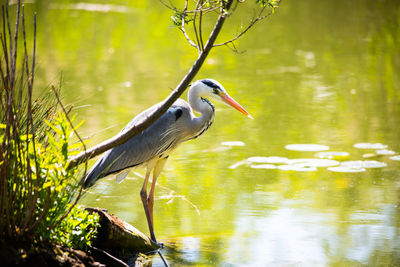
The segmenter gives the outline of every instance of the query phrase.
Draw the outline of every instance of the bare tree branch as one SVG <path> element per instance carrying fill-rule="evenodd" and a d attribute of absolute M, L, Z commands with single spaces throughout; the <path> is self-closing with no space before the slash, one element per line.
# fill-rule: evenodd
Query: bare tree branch
<path fill-rule="evenodd" d="M 198 50 L 200 50 L 200 49 L 190 38 L 187 34 L 184 26 L 184 22 L 182 22 L 182 25 L 179 29 L 181 30 L 189 44 L 194 47 Z M 183 18 L 182 20 L 184 20 Z"/>
<path fill-rule="evenodd" d="M 199 47 L 200 45 L 202 52 L 204 49 L 204 47 L 202 33 L 202 23 L 203 13 L 200 7 L 199 20 L 199 37 L 200 43 Z M 203 7 L 203 3 L 201 2 L 204 0 L 198 0 L 200 1 L 198 2 L 202 4 Z"/>
<path fill-rule="evenodd" d="M 193 28 L 195 35 L 197 43 L 198 48 L 199 46 L 199 52 L 204 51 L 204 47 L 201 46 L 201 43 L 199 38 L 199 34 L 197 30 L 196 23 L 197 15 L 197 11 L 195 14 L 194 12 L 193 24 Z M 197 10 L 199 10 L 200 0 L 197 2 L 196 9 Z M 201 31 L 201 29 L 199 26 L 199 31 Z"/>
<path fill-rule="evenodd" d="M 199 9 L 191 10 L 186 10 L 185 14 L 197 13 L 202 12 L 206 13 L 220 9 L 222 6 L 222 4 L 217 4 L 217 5 L 206 8 L 204 6 L 208 3 L 210 3 L 210 1 L 206 1 Z M 159 1 L 163 4 L 163 5 L 169 9 L 174 10 L 172 11 L 177 11 L 177 8 L 172 5 L 174 4 L 170 3 L 170 5 L 169 5 L 162 0 Z"/>
<path fill-rule="evenodd" d="M 198 13 L 203 12 L 205 14 L 213 11 L 218 10 L 223 6 L 220 5 L 216 5 L 218 6 L 207 8 L 200 7 L 199 9 L 191 10 L 187 10 L 186 13 L 189 14 L 194 13 Z"/>
<path fill-rule="evenodd" d="M 195 44 L 190 38 L 186 32 L 185 27 L 185 20 L 186 12 L 188 4 L 188 0 L 186 0 L 185 3 L 185 7 L 183 11 L 183 13 L 181 25 L 180 29 L 183 33 L 186 39 L 189 43 L 192 46 L 196 48 L 199 52 L 201 51 L 198 45 Z"/>
<path fill-rule="evenodd" d="M 147 128 L 165 113 L 170 106 L 178 99 L 187 88 L 200 69 L 212 48 L 216 39 L 220 32 L 226 19 L 227 12 L 231 7 L 233 0 L 228 0 L 223 2 L 223 8 L 221 8 L 217 21 L 206 43 L 203 51 L 201 52 L 191 68 L 175 89 L 170 94 L 164 101 L 159 104 L 158 108 L 153 111 L 148 117 L 134 125 L 130 126 L 123 134 L 119 134 L 103 142 L 98 145 L 80 153 L 80 154 L 70 160 L 68 168 L 72 168 L 112 148 L 124 143 Z"/>
<path fill-rule="evenodd" d="M 246 52 L 246 50 L 242 51 L 239 51 L 236 47 L 234 42 L 231 43 L 226 44 L 226 46 L 234 52 L 240 54 L 242 54 Z"/>
<path fill-rule="evenodd" d="M 204 45 L 202 33 L 203 33 L 202 28 L 202 23 L 203 15 L 221 8 L 223 6 L 219 5 L 209 7 L 205 7 L 209 1 L 202 2 L 203 0 L 198 1 L 195 10 L 188 10 L 188 0 L 186 0 L 184 9 L 182 11 L 178 11 L 177 8 L 169 6 L 166 3 L 162 2 L 164 5 L 173 10 L 182 16 L 181 21 L 179 28 L 182 32 L 185 38 L 191 46 L 195 47 L 199 53 L 204 49 Z M 185 24 L 187 23 L 186 18 L 189 13 L 194 13 L 192 21 L 193 21 L 193 31 L 196 37 L 196 43 L 190 38 L 185 28 Z M 196 25 L 197 18 L 199 21 L 199 26 Z"/>
<path fill-rule="evenodd" d="M 225 42 L 217 44 L 216 44 L 212 47 L 225 46 L 223 45 L 233 44 L 233 42 L 237 40 L 241 37 L 251 28 L 258 22 L 266 18 L 272 14 L 273 12 L 271 9 L 267 14 L 263 15 L 262 15 L 265 10 L 267 7 L 268 6 L 263 6 L 263 7 L 257 16 L 253 17 L 250 21 L 249 25 L 237 35 L 233 38 Z M 236 51 L 236 48 L 235 49 Z"/>
<path fill-rule="evenodd" d="M 163 5 L 169 9 L 174 10 L 175 12 L 176 9 L 172 4 L 170 1 L 170 5 L 169 5 L 162 0 L 159 1 L 163 4 Z"/>

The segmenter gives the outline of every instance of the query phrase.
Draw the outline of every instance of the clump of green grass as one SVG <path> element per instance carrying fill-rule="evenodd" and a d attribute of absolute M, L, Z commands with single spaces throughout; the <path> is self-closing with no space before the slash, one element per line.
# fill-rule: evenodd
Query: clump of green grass
<path fill-rule="evenodd" d="M 68 113 L 61 104 L 57 90 L 53 90 L 36 99 L 32 99 L 33 85 L 35 70 L 36 14 L 34 18 L 32 55 L 28 53 L 26 37 L 24 10 L 18 2 L 16 9 L 15 23 L 10 23 L 8 5 L 2 8 L 2 27 L 0 31 L 0 44 L 2 51 L 0 62 L 0 245 L 15 243 L 34 244 L 53 243 L 85 250 L 95 236 L 98 223 L 98 215 L 90 214 L 75 204 L 81 193 L 82 188 L 77 179 L 79 172 L 78 167 L 68 168 L 68 160 L 71 155 L 85 149 L 84 142 L 71 142 L 73 138 L 78 139 L 76 130 L 80 125 L 73 127 L 74 118 L 69 118 Z M 62 108 L 60 112 L 56 111 L 58 105 Z M 19 61 L 19 54 L 22 50 L 22 57 Z"/>

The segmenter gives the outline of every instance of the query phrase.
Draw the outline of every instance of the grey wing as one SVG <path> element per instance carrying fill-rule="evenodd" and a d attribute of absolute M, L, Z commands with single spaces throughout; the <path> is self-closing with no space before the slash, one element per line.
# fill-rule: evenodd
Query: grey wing
<path fill-rule="evenodd" d="M 120 172 L 140 165 L 156 157 L 164 157 L 163 153 L 179 144 L 184 139 L 185 124 L 190 117 L 190 109 L 186 102 L 182 101 L 170 107 L 165 114 L 160 117 L 159 119 L 143 132 L 133 137 L 125 143 L 106 152 L 102 156 L 88 172 L 84 180 L 84 188 L 88 187 L 94 184 L 97 180 L 112 174 L 116 174 Z M 157 107 L 156 105 L 135 117 L 121 132 L 125 131 L 127 127 L 135 124 L 140 121 Z"/>

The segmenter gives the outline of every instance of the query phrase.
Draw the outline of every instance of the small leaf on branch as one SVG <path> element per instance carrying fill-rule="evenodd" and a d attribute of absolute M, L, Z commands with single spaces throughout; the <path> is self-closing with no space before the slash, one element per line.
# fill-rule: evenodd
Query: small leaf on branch
<path fill-rule="evenodd" d="M 173 16 L 171 16 L 171 18 L 173 22 L 174 26 L 181 26 L 183 20 L 184 24 L 188 24 L 191 21 L 193 21 L 193 17 L 191 17 L 184 12 L 185 11 L 175 10 L 175 12 Z"/>

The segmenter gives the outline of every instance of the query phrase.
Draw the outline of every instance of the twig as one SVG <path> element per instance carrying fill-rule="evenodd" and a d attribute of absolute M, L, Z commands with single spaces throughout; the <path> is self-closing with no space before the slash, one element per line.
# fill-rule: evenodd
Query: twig
<path fill-rule="evenodd" d="M 126 263 L 110 254 L 107 252 L 101 249 L 91 246 L 89 246 L 89 248 L 94 250 L 99 253 L 101 253 L 107 257 L 108 257 L 119 264 L 120 264 L 125 267 L 129 267 L 130 266 L 126 264 Z"/>
<path fill-rule="evenodd" d="M 93 133 L 90 134 L 90 135 L 83 138 L 81 139 L 85 140 L 88 140 L 101 133 L 105 131 L 107 131 L 111 129 L 119 126 L 120 127 L 121 127 L 123 123 L 118 123 L 114 125 L 112 125 L 110 126 Z"/>
<path fill-rule="evenodd" d="M 158 253 L 163 262 L 166 267 L 169 267 L 169 264 L 168 263 L 161 252 L 162 251 L 158 251 Z"/>
<path fill-rule="evenodd" d="M 169 191 L 170 194 L 167 196 L 163 196 L 156 198 L 159 199 L 170 199 L 167 203 L 167 204 L 171 203 L 173 199 L 178 198 L 179 198 L 185 201 L 194 208 L 198 215 L 202 214 L 201 213 L 198 207 L 185 196 L 183 195 L 179 195 L 179 193 L 172 189 L 166 186 L 162 185 L 157 182 L 157 187 L 159 187 L 164 188 L 164 189 Z M 133 174 L 142 179 L 144 179 L 144 177 L 138 173 L 134 172 L 135 173 Z M 151 182 L 153 182 L 152 180 Z"/>
<path fill-rule="evenodd" d="M 75 135 L 77 136 L 81 143 L 83 147 L 85 152 L 87 151 L 86 146 L 84 142 L 76 130 L 71 121 L 68 115 L 69 112 L 67 112 L 59 97 L 59 96 L 54 86 L 50 86 L 55 95 L 58 103 L 61 107 L 65 115 L 65 116 L 69 123 Z M 79 191 L 77 196 L 74 201 L 69 208 L 59 219 L 59 220 L 54 223 L 52 227 L 54 227 L 60 223 L 64 218 L 66 218 L 71 211 L 77 203 L 81 196 L 83 191 L 84 183 L 82 183 L 81 182 Z M 84 175 L 82 176 L 86 176 L 87 170 L 87 161 L 86 159 L 85 164 Z M 67 164 L 67 169 L 69 166 L 69 161 Z M 60 82 L 61 84 L 61 79 Z"/>
<path fill-rule="evenodd" d="M 225 45 L 234 52 L 240 54 L 242 54 L 246 52 L 246 50 L 240 51 L 236 48 L 236 46 L 234 42 L 230 43 L 229 45 L 229 43 Z M 232 47 L 229 46 L 231 45 Z"/>
<path fill-rule="evenodd" d="M 235 1 L 235 3 L 233 7 L 231 8 L 231 12 L 229 13 L 233 14 L 236 10 L 239 3 L 243 3 L 245 1 L 243 0 L 244 1 L 237 0 L 239 1 Z"/>
<path fill-rule="evenodd" d="M 28 109 L 27 136 L 29 133 L 29 124 L 31 129 L 34 158 L 36 170 L 39 170 L 39 164 L 37 159 L 36 148 L 36 140 L 35 142 L 36 134 L 33 121 L 32 110 L 32 96 L 34 77 L 35 68 L 36 48 L 36 32 L 37 26 L 36 13 L 34 13 L 33 24 L 33 52 L 32 59 L 31 72 L 29 73 L 28 59 L 28 55 L 26 41 L 25 23 L 24 6 L 22 8 L 22 25 L 24 44 L 24 49 L 25 53 L 24 57 L 25 67 L 27 73 L 28 99 Z M 30 232 L 39 224 L 47 213 L 50 206 L 50 200 L 51 192 L 49 187 L 46 195 L 46 199 L 43 210 L 41 212 L 34 222 L 28 228 L 28 225 L 24 225 L 25 231 Z M 36 202 L 39 194 L 38 191 L 39 187 L 40 175 L 39 171 L 36 171 L 36 181 L 35 192 L 33 195 L 33 199 L 30 200 L 29 204 L 34 205 L 31 211 L 28 210 L 27 213 L 32 213 L 28 216 L 32 217 Z M 26 169 L 30 169 L 29 163 Z M 32 218 L 25 222 L 28 223 Z M 17 4 L 20 5 L 20 0 Z M 29 142 L 26 146 L 29 147 Z M 27 154 L 27 161 L 29 157 Z"/>
<path fill-rule="evenodd" d="M 1 198 L 0 213 L 2 216 L 5 215 L 5 217 L 0 218 L 0 226 L 2 231 L 6 229 L 9 234 L 11 232 L 9 225 L 10 220 L 8 202 L 8 190 L 7 169 L 10 163 L 11 146 L 9 145 L 11 141 L 11 126 L 13 119 L 12 112 L 8 109 L 11 107 L 11 103 L 9 81 L 10 76 L 9 59 L 8 60 L 9 55 L 7 49 L 7 37 L 6 22 L 5 18 L 9 16 L 5 14 L 4 5 L 2 5 L 3 33 L 1 37 L 3 49 L 3 56 L 5 60 L 6 70 L 6 78 L 2 70 L 2 78 L 3 84 L 5 91 L 5 98 L 6 102 L 4 103 L 6 112 L 5 117 L 6 122 L 5 137 L 2 142 L 1 149 L 0 159 L 2 159 L 2 163 L 3 167 L 0 170 L 4 173 L 0 173 L 1 184 L 0 185 L 1 192 L 0 200 Z M 7 9 L 6 9 L 8 14 L 8 7 Z"/>
<path fill-rule="evenodd" d="M 199 33 L 198 35 L 196 24 L 197 13 L 198 12 L 194 13 L 193 22 L 193 28 L 195 35 L 197 43 L 197 45 L 199 49 L 199 53 L 202 53 L 200 52 L 204 51 L 204 47 L 202 47 L 199 39 Z M 199 10 L 200 0 L 197 2 L 196 9 L 197 10 Z"/>
<path fill-rule="evenodd" d="M 260 21 L 266 18 L 272 14 L 272 10 L 268 13 L 267 14 L 262 16 L 262 14 L 267 6 L 264 6 L 261 10 L 259 14 L 251 20 L 249 24 L 246 28 L 233 38 L 228 41 L 222 43 L 216 44 L 215 43 L 213 47 L 223 46 L 232 43 L 241 37 L 251 28 L 259 21 Z"/>
<path fill-rule="evenodd" d="M 1 73 L 3 82 L 6 92 L 7 93 L 8 93 L 9 87 L 9 76 L 10 78 L 9 71 L 9 57 L 7 49 L 7 38 L 6 23 L 5 19 L 6 17 L 5 13 L 4 6 L 2 6 L 2 10 L 3 28 L 3 34 L 1 39 L 3 48 L 3 55 L 5 62 L 6 69 L 5 70 L 7 76 L 5 76 L 3 72 Z M 8 8 L 7 11 L 8 13 Z"/>
<path fill-rule="evenodd" d="M 32 70 L 31 74 L 32 76 L 30 80 L 29 80 L 32 87 L 33 85 L 35 74 L 35 68 L 36 50 L 36 28 L 37 30 L 36 23 L 36 12 L 34 12 L 34 21 L 33 38 L 34 36 L 33 49 L 32 66 Z"/>
<path fill-rule="evenodd" d="M 0 168 L 0 214 L 4 214 L 4 210 L 7 208 L 5 203 L 7 200 L 6 196 L 7 192 L 7 186 L 6 188 L 7 181 L 5 173 L 6 166 L 8 166 L 8 162 L 6 152 L 7 154 L 7 149 L 3 152 L 3 147 L 4 149 L 7 139 L 8 141 L 7 134 L 0 145 L 0 161 L 3 162 L 3 168 Z M 8 63 L 7 40 L 7 36 L 5 28 L 5 14 L 4 7 L 2 4 L 2 12 L 3 32 L 0 36 L 2 48 L 3 48 L 3 56 L 5 60 L 5 64 L 7 69 Z M 1 62 L 0 64 L 0 74 L 2 78 L 2 84 L 5 91 L 5 95 L 8 95 L 8 79 L 6 79 Z M 1 104 L 3 110 L 7 110 L 8 101 L 6 96 L 6 104 L 2 100 L 3 98 L 0 94 Z M 4 229 L 4 220 L 0 218 L 0 229 Z M 6 120 L 9 117 L 7 112 L 4 119 Z M 6 134 L 8 131 L 6 128 Z M 4 70 L 7 71 L 9 70 Z"/>
<path fill-rule="evenodd" d="M 200 45 L 202 52 L 204 49 L 203 41 L 202 32 L 202 21 L 203 13 L 201 9 L 200 8 L 199 19 L 199 35 Z M 204 0 L 200 0 L 199 3 L 202 3 L 203 1 Z"/>
<path fill-rule="evenodd" d="M 9 57 L 10 66 L 11 68 L 12 69 L 12 59 L 11 54 L 12 56 L 12 36 L 10 22 L 9 17 L 9 13 L 8 6 L 9 8 L 8 0 L 6 0 L 6 16 L 7 24 L 9 39 L 9 46 L 10 59 Z M 8 73 L 9 76 L 10 74 L 9 80 L 10 82 L 11 76 L 11 72 L 13 71 L 11 69 Z M 9 87 L 12 88 L 12 86 Z"/>
<path fill-rule="evenodd" d="M 186 12 L 188 4 L 188 0 L 186 0 L 185 3 L 185 7 L 183 11 L 182 21 L 180 29 L 184 35 L 186 39 L 189 43 L 189 44 L 199 50 L 200 53 L 200 48 L 192 41 L 186 32 L 185 27 L 185 20 Z"/>
<path fill-rule="evenodd" d="M 173 6 L 171 2 L 170 1 L 171 6 L 170 6 L 167 4 L 162 0 L 159 1 L 163 4 L 163 5 L 169 9 L 174 10 L 176 10 L 175 6 L 174 8 Z"/>
<path fill-rule="evenodd" d="M 32 103 L 31 99 L 32 95 L 32 91 L 28 80 L 28 95 L 27 112 L 26 135 L 27 135 L 26 142 L 26 157 L 27 165 L 26 169 L 28 193 L 27 196 L 27 208 L 25 212 L 25 216 L 21 227 L 24 232 L 33 216 L 35 208 L 37 193 L 36 189 L 34 194 L 32 193 L 33 187 L 32 176 L 31 163 L 30 159 L 29 150 L 30 139 L 28 136 L 30 132 L 32 133 L 32 141 L 32 145 L 34 145 L 34 138 L 32 118 Z M 20 12 L 20 1 L 18 1 L 17 10 L 17 19 L 15 32 L 14 39 L 14 49 L 13 58 L 11 61 L 11 69 L 10 86 L 14 92 L 14 86 L 16 65 L 18 37 L 19 24 Z M 22 23 L 24 43 L 24 61 L 27 65 L 27 59 L 26 38 L 25 31 L 24 16 L 22 13 Z M 30 69 L 26 68 L 27 74 L 27 79 L 29 79 L 29 70 Z M 36 166 L 37 168 L 37 165 L 35 149 L 33 149 L 35 158 Z M 29 129 L 32 124 L 32 132 Z M 18 129 L 17 125 L 13 129 Z"/>
<path fill-rule="evenodd" d="M 17 51 L 18 41 L 17 43 L 18 37 L 19 26 L 20 12 L 20 0 L 18 0 L 17 11 L 17 15 L 15 28 L 14 43 L 14 47 L 12 65 L 12 70 L 10 80 L 11 78 L 11 87 L 13 87 L 15 81 L 16 63 L 17 55 Z"/>
<path fill-rule="evenodd" d="M 193 10 L 187 10 L 186 13 L 189 14 L 194 13 L 198 13 L 203 12 L 205 14 L 219 9 L 223 6 L 219 5 L 214 6 L 209 8 L 201 8 Z"/>
<path fill-rule="evenodd" d="M 36 44 L 36 13 L 34 13 L 34 19 L 33 38 L 34 38 L 32 62 L 31 73 L 29 73 L 28 60 L 27 50 L 26 45 L 26 39 L 25 26 L 24 11 L 22 15 L 23 25 L 23 33 L 25 54 L 25 58 L 28 86 L 28 104 L 27 115 L 28 119 L 27 126 L 27 136 L 30 132 L 32 135 L 32 143 L 35 165 L 36 170 L 39 170 L 39 164 L 37 159 L 36 150 L 35 132 L 32 113 L 32 99 L 33 83 L 33 79 L 35 64 L 35 54 Z M 35 193 L 28 196 L 28 208 L 25 219 L 23 224 L 23 228 L 27 228 L 28 225 L 31 220 L 34 213 L 35 205 L 37 200 L 39 187 L 40 175 L 39 171 L 36 171 L 36 186 L 34 187 Z M 27 138 L 27 173 L 30 174 L 31 170 L 29 158 L 29 138 Z M 32 181 L 30 180 L 29 184 L 32 186 Z M 20 5 L 20 1 L 18 1 L 18 8 Z M 31 179 L 28 174 L 28 180 Z M 29 189 L 32 190 L 32 188 Z"/>
<path fill-rule="evenodd" d="M 45 204 L 43 209 L 41 213 L 33 223 L 33 224 L 24 231 L 29 232 L 30 232 L 41 222 L 44 217 L 48 212 L 50 205 L 50 200 L 51 192 L 50 188 L 47 188 L 47 192 Z"/>

